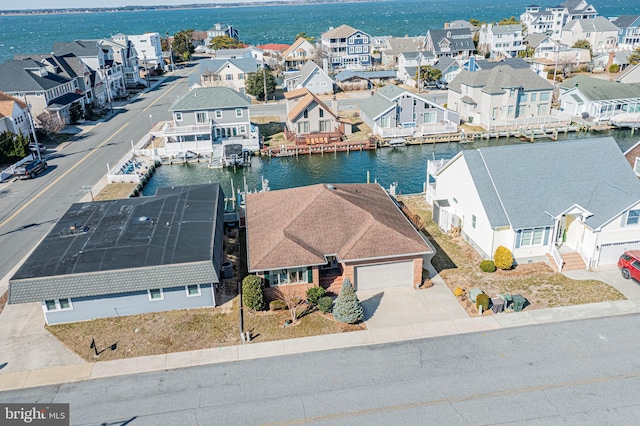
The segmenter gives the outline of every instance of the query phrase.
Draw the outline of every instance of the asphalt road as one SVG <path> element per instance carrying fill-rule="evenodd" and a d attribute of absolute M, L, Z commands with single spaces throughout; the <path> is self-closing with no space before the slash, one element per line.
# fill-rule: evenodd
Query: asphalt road
<path fill-rule="evenodd" d="M 0 184 L 0 278 L 4 276 L 44 237 L 51 227 L 72 203 L 79 201 L 91 186 L 95 185 L 106 172 L 107 164 L 113 165 L 123 157 L 127 150 L 131 150 L 131 141 L 137 142 L 148 132 L 152 122 L 170 119 L 169 107 L 179 95 L 186 93 L 188 89 L 186 75 L 196 68 L 187 68 L 169 76 L 157 87 L 132 99 L 128 104 L 114 108 L 114 115 L 87 132 L 77 136 L 60 151 L 46 155 L 48 170 L 31 180 L 5 182 Z"/>
<path fill-rule="evenodd" d="M 637 391 L 640 387 L 640 334 L 637 315 L 524 327 L 391 344 L 344 349 L 205 366 L 0 393 L 0 402 L 67 402 L 71 404 L 71 423 L 75 425 L 214 425 L 276 424 L 283 425 L 318 423 L 359 425 L 386 424 L 501 424 L 508 423 L 545 425 L 568 424 L 638 424 L 640 420 L 640 402 Z"/>

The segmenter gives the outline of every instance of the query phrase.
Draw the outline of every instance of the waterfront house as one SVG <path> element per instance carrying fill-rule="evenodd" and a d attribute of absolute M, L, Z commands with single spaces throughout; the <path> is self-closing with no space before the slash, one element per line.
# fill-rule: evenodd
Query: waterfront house
<path fill-rule="evenodd" d="M 230 49 L 219 49 L 214 52 L 214 57 L 218 59 L 233 59 L 248 58 L 252 58 L 259 62 L 263 62 L 264 58 L 264 53 L 262 50 L 255 47 L 244 47 L 246 48 Z"/>
<path fill-rule="evenodd" d="M 79 58 L 92 70 L 99 74 L 100 80 L 106 83 L 106 94 L 107 100 L 111 101 L 120 97 L 126 96 L 126 89 L 123 71 L 123 67 L 115 61 L 112 48 L 108 45 L 100 46 L 98 40 L 76 40 L 72 42 L 66 42 L 54 43 L 52 51 L 52 55 L 63 56 L 71 54 Z"/>
<path fill-rule="evenodd" d="M 287 91 L 291 91 L 304 88 L 317 95 L 328 94 L 334 93 L 334 81 L 329 77 L 325 71 L 312 61 L 308 61 L 302 68 L 300 71 L 285 74 L 283 85 Z"/>
<path fill-rule="evenodd" d="M 617 43 L 618 49 L 631 51 L 640 46 L 640 15 L 634 14 L 636 15 L 622 15 L 609 19 L 619 28 Z"/>
<path fill-rule="evenodd" d="M 560 4 L 542 9 L 537 5 L 530 5 L 525 8 L 525 12 L 520 17 L 521 24 L 527 27 L 528 34 L 544 34 L 549 35 L 554 41 L 559 41 L 561 37 L 563 28 L 566 24 L 572 20 L 587 19 L 594 19 L 597 15 L 597 11 L 594 6 L 588 3 L 584 0 L 566 0 Z"/>
<path fill-rule="evenodd" d="M 214 184 L 161 188 L 152 196 L 72 204 L 9 281 L 8 303 L 13 304 L 37 302 L 41 304 L 47 325 L 171 310 L 210 307 L 216 306 L 216 288 L 220 280 L 223 257 L 224 195 L 218 183 Z"/>
<path fill-rule="evenodd" d="M 434 64 L 434 68 L 440 70 L 441 74 L 440 83 L 444 83 L 448 84 L 459 74 L 462 69 L 458 60 L 452 58 L 446 57 L 442 57 Z"/>
<path fill-rule="evenodd" d="M 554 73 L 558 76 L 565 77 L 574 71 L 584 67 L 588 67 L 592 66 L 592 59 L 589 49 L 573 48 L 568 48 L 562 45 L 559 50 L 543 52 L 539 57 L 533 59 L 531 63 L 531 69 L 539 75 L 546 78 L 548 73 L 551 80 Z"/>
<path fill-rule="evenodd" d="M 393 84 L 389 84 L 381 88 L 370 98 L 360 103 L 360 115 L 365 124 L 369 126 L 374 134 L 384 138 L 411 137 L 421 137 L 434 134 L 455 133 L 460 122 L 460 115 L 437 104 L 427 99 L 425 95 L 413 93 Z"/>
<path fill-rule="evenodd" d="M 214 37 L 225 36 L 238 40 L 239 38 L 239 34 L 238 29 L 228 24 L 219 23 L 215 23 L 214 26 L 207 30 L 207 34 L 208 40 L 206 40 L 206 45 L 210 44 L 211 41 Z"/>
<path fill-rule="evenodd" d="M 243 94 L 246 94 L 246 79 L 249 73 L 254 73 L 263 68 L 263 63 L 251 57 L 245 57 L 243 58 L 221 59 L 214 58 L 202 61 L 200 64 L 200 73 L 201 85 L 204 87 L 228 87 Z"/>
<path fill-rule="evenodd" d="M 427 32 L 423 45 L 425 50 L 432 53 L 437 58 L 447 57 L 463 59 L 469 57 L 475 50 L 475 46 L 473 42 L 473 36 L 471 30 L 466 28 L 456 28 L 432 29 Z"/>
<path fill-rule="evenodd" d="M 595 123 L 606 122 L 618 114 L 640 112 L 640 84 L 636 83 L 627 84 L 581 75 L 576 76 L 566 80 L 559 84 L 560 93 L 559 97 L 560 107 L 565 112 L 574 116 L 580 116 L 587 117 Z"/>
<path fill-rule="evenodd" d="M 344 70 L 337 74 L 335 77 L 336 84 L 344 91 L 359 90 L 368 90 L 377 86 L 389 84 L 396 79 L 396 71 L 391 70 L 371 71 L 364 71 Z"/>
<path fill-rule="evenodd" d="M 31 130 L 30 123 L 31 117 L 28 117 L 30 113 L 26 103 L 22 100 L 0 91 L 0 134 L 7 132 L 16 135 L 20 135 L 28 137 L 31 135 Z"/>
<path fill-rule="evenodd" d="M 278 68 L 283 65 L 284 61 L 283 53 L 289 49 L 290 45 L 286 44 L 276 43 L 269 43 L 261 45 L 255 47 L 263 52 L 263 60 L 266 65 L 272 69 Z"/>
<path fill-rule="evenodd" d="M 547 57 L 547 53 L 560 50 L 560 44 L 548 35 L 546 34 L 528 34 L 524 40 L 525 47 L 527 51 L 528 57 L 539 58 Z"/>
<path fill-rule="evenodd" d="M 162 52 L 161 38 L 158 32 L 148 32 L 140 35 L 128 35 L 128 39 L 132 42 L 138 57 L 138 65 L 144 67 L 145 70 L 149 72 L 161 72 L 164 68 L 164 62 Z"/>
<path fill-rule="evenodd" d="M 479 70 L 475 72 L 464 70 L 448 85 L 448 107 L 460 114 L 461 118 L 472 124 L 481 126 L 488 130 L 497 126 L 509 126 L 516 127 L 535 123 L 543 123 L 551 117 L 551 100 L 553 89 L 552 85 L 546 80 L 527 68 L 514 68 L 508 65 L 499 65 L 492 68 Z"/>
<path fill-rule="evenodd" d="M 332 28 L 321 35 L 320 47 L 323 58 L 327 60 L 328 67 L 331 69 L 363 69 L 372 66 L 371 51 L 371 35 L 344 24 L 336 28 Z"/>
<path fill-rule="evenodd" d="M 377 184 L 318 184 L 310 186 L 247 194 L 246 201 L 247 253 L 249 272 L 264 277 L 267 286 L 297 284 L 315 286 L 338 277 L 349 277 L 356 290 L 379 289 L 394 287 L 410 287 L 422 283 L 423 256 L 432 252 L 420 235 L 381 186 Z"/>
<path fill-rule="evenodd" d="M 479 32 L 478 52 L 489 53 L 492 59 L 507 58 L 511 58 L 518 57 L 519 53 L 525 49 L 523 38 L 523 29 L 521 24 L 503 25 L 483 24 Z"/>
<path fill-rule="evenodd" d="M 73 79 L 51 72 L 47 65 L 30 59 L 6 61 L 0 65 L 0 91 L 24 101 L 29 107 L 32 115 L 37 121 L 33 124 L 38 124 L 37 118 L 44 115 L 54 117 L 58 122 L 65 124 L 69 122 L 71 106 L 76 103 L 81 107 L 83 95 L 78 93 L 77 81 Z"/>
<path fill-rule="evenodd" d="M 601 16 L 597 16 L 589 19 L 581 19 L 571 20 L 563 27 L 560 42 L 567 46 L 573 46 L 578 40 L 585 40 L 589 42 L 593 53 L 607 53 L 616 47 L 618 36 L 618 27 L 606 18 Z"/>
<path fill-rule="evenodd" d="M 257 127 L 251 123 L 249 109 L 251 102 L 248 97 L 228 87 L 203 87 L 192 89 L 185 95 L 175 101 L 169 109 L 172 114 L 172 120 L 164 123 L 159 132 L 151 132 L 164 140 L 164 151 L 159 153 L 169 156 L 190 150 L 195 153 L 219 155 L 222 150 L 222 146 L 229 143 L 241 143 L 244 149 L 254 151 L 259 150 L 259 136 Z"/>
<path fill-rule="evenodd" d="M 482 148 L 462 151 L 448 161 L 440 160 L 429 162 L 427 173 L 427 200 L 433 207 L 433 219 L 443 231 L 459 233 L 486 259 L 491 259 L 498 246 L 504 246 L 512 252 L 517 263 L 543 260 L 550 256 L 549 264 L 562 267 L 571 257 L 585 268 L 614 265 L 625 250 L 640 249 L 640 181 L 631 170 L 615 139 L 604 138 Z"/>
<path fill-rule="evenodd" d="M 285 134 L 288 140 L 293 140 L 297 143 L 306 144 L 325 144 L 341 140 L 342 135 L 351 133 L 351 123 L 340 120 L 336 113 L 320 99 L 307 89 L 302 88 L 289 92 L 285 92 L 285 97 L 287 101 L 287 116 Z"/>
<path fill-rule="evenodd" d="M 316 58 L 317 54 L 317 50 L 314 44 L 313 44 L 303 37 L 300 37 L 286 50 L 282 54 L 284 61 L 284 66 L 285 70 L 297 69 L 298 70 L 302 68 L 307 62 Z"/>
<path fill-rule="evenodd" d="M 126 88 L 131 89 L 139 89 L 147 86 L 146 80 L 142 78 L 139 66 L 139 59 L 144 59 L 139 57 L 134 44 L 127 35 L 122 34 L 118 34 L 109 39 L 98 40 L 101 47 L 109 46 L 112 50 L 115 63 L 121 64 Z"/>

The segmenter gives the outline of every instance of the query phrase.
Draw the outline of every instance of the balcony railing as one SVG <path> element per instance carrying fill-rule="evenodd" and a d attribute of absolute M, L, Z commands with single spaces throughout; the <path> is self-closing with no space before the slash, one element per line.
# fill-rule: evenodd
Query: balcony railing
<path fill-rule="evenodd" d="M 162 132 L 164 136 L 180 135 L 195 134 L 211 134 L 211 124 L 194 125 L 184 126 L 175 126 L 170 122 L 166 122 L 162 128 Z"/>

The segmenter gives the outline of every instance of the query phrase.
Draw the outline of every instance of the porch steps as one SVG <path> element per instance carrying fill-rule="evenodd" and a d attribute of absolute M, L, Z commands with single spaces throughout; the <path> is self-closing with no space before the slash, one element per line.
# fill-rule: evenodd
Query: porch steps
<path fill-rule="evenodd" d="M 587 269 L 585 264 L 582 258 L 579 253 L 574 252 L 572 253 L 562 253 L 561 255 L 563 259 L 563 266 L 562 271 L 581 270 Z M 557 266 L 554 259 L 550 254 L 546 254 L 547 262 L 553 270 L 557 272 L 558 270 Z"/>

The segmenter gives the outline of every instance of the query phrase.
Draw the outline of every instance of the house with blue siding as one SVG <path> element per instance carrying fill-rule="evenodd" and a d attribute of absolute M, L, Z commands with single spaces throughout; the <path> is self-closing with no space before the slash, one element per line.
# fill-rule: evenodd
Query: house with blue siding
<path fill-rule="evenodd" d="M 332 28 L 328 31 L 322 34 L 320 42 L 323 58 L 327 59 L 328 65 L 331 69 L 337 69 L 341 68 L 352 69 L 363 69 L 372 66 L 371 52 L 371 35 L 344 24 L 336 28 Z"/>
<path fill-rule="evenodd" d="M 570 258 L 582 263 L 581 268 L 593 268 L 614 265 L 625 250 L 640 249 L 640 182 L 614 139 L 603 138 L 482 148 L 462 151 L 448 161 L 439 160 L 429 161 L 427 168 L 427 200 L 433 207 L 433 219 L 443 231 L 460 233 L 484 258 L 491 259 L 497 248 L 502 245 L 510 250 L 518 263 L 546 260 L 562 270 Z"/>
<path fill-rule="evenodd" d="M 428 99 L 424 95 L 413 93 L 393 84 L 389 84 L 381 88 L 370 98 L 360 103 L 360 115 L 363 121 L 371 128 L 373 133 L 383 138 L 410 137 L 420 137 L 434 134 L 455 133 L 460 122 L 460 115 Z"/>
<path fill-rule="evenodd" d="M 640 46 L 640 15 L 622 15 L 609 19 L 619 28 L 618 33 L 618 49 L 623 50 L 632 50 Z"/>
<path fill-rule="evenodd" d="M 10 280 L 8 304 L 40 302 L 48 325 L 111 317 L 181 309 L 212 307 L 216 305 L 216 290 L 221 278 L 223 255 L 224 211 L 224 195 L 218 183 L 182 187 L 160 188 L 154 196 L 72 204 Z"/>

